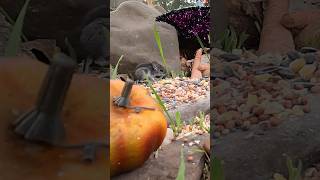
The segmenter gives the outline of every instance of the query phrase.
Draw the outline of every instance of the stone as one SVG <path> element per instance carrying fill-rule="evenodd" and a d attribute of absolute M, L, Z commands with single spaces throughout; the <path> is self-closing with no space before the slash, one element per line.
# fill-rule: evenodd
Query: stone
<path fill-rule="evenodd" d="M 310 80 L 312 78 L 317 67 L 316 66 L 312 64 L 307 64 L 309 65 L 305 65 L 299 72 L 300 77 L 305 80 Z"/>
<path fill-rule="evenodd" d="M 303 116 L 304 115 L 303 106 L 296 105 L 292 108 L 294 115 L 299 116 Z"/>
<path fill-rule="evenodd" d="M 315 53 L 319 50 L 318 49 L 311 47 L 302 47 L 300 50 L 300 52 L 305 54 L 308 53 Z"/>
<path fill-rule="evenodd" d="M 306 64 L 313 64 L 317 59 L 316 54 L 314 53 L 307 53 L 303 55 L 303 57 L 306 61 Z"/>
<path fill-rule="evenodd" d="M 282 60 L 282 59 L 281 55 L 278 54 L 266 53 L 262 55 L 261 55 L 258 60 L 259 63 L 268 64 L 279 66 L 281 64 Z"/>
<path fill-rule="evenodd" d="M 290 63 L 289 68 L 295 73 L 299 72 L 300 69 L 304 67 L 302 66 L 304 66 L 306 62 L 305 63 L 305 59 L 301 58 L 300 58 L 298 59 L 297 59 L 294 61 Z"/>
<path fill-rule="evenodd" d="M 291 51 L 287 53 L 287 55 L 290 61 L 293 61 L 301 57 L 299 52 L 297 51 Z"/>
<path fill-rule="evenodd" d="M 167 128 L 167 133 L 164 140 L 163 141 L 162 145 L 160 146 L 164 146 L 170 144 L 174 138 L 174 134 L 172 129 L 171 128 Z"/>
<path fill-rule="evenodd" d="M 153 30 L 155 24 L 159 33 L 165 58 L 167 62 L 167 67 L 171 70 L 177 72 L 181 70 L 178 36 L 175 28 L 167 23 L 161 22 L 155 22 L 154 18 L 162 14 L 158 10 L 141 2 L 133 1 L 126 1 L 119 6 L 116 10 L 111 12 L 110 17 L 110 64 L 114 66 L 117 63 L 120 56 L 124 55 L 122 62 L 119 67 L 119 73 L 127 73 L 129 74 L 134 72 L 135 68 L 138 64 L 147 63 L 154 61 L 162 65 L 163 64 L 155 38 Z"/>
<path fill-rule="evenodd" d="M 276 102 L 266 102 L 261 105 L 265 108 L 264 114 L 277 114 L 283 112 L 285 109 L 280 103 Z"/>
<path fill-rule="evenodd" d="M 233 49 L 232 52 L 232 54 L 236 55 L 241 57 L 243 53 L 243 50 L 241 49 Z"/>

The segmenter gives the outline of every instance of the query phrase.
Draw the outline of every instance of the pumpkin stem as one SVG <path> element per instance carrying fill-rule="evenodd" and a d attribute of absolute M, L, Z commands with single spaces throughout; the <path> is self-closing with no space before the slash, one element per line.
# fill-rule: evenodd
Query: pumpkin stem
<path fill-rule="evenodd" d="M 129 97 L 131 93 L 134 82 L 133 80 L 127 79 L 124 86 L 122 90 L 122 92 L 120 97 L 118 97 L 113 101 L 116 106 L 125 108 L 132 109 L 137 113 L 141 112 L 143 109 L 146 110 L 155 110 L 155 108 L 149 107 L 134 106 L 130 106 L 130 101 Z"/>
<path fill-rule="evenodd" d="M 25 139 L 33 141 L 40 141 L 45 142 L 50 144 L 54 144 L 59 142 L 63 140 L 65 136 L 65 131 L 61 117 L 61 113 L 63 106 L 66 94 L 70 85 L 72 78 L 74 72 L 76 67 L 76 62 L 64 54 L 58 53 L 54 57 L 44 80 L 38 96 L 38 100 L 36 105 L 34 109 L 20 116 L 14 124 L 15 127 L 14 132 L 20 135 L 24 136 Z"/>
<path fill-rule="evenodd" d="M 134 82 L 132 80 L 128 79 L 129 80 L 126 80 L 125 84 L 122 90 L 121 96 L 117 99 L 115 103 L 116 103 L 117 106 L 122 107 L 128 107 L 130 105 L 130 101 L 129 97 L 131 93 Z"/>

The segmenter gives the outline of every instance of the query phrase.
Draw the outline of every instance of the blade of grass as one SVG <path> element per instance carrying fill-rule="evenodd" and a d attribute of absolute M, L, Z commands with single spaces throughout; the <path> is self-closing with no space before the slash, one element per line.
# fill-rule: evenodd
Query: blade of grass
<path fill-rule="evenodd" d="M 241 34 L 240 32 L 238 44 L 237 48 L 240 49 L 243 47 L 244 42 L 248 39 L 249 35 L 244 32 L 242 32 Z"/>
<path fill-rule="evenodd" d="M 115 67 L 113 68 L 111 72 L 112 72 L 111 79 L 115 79 L 117 76 L 118 71 L 118 67 L 120 63 L 123 58 L 123 56 L 122 54 L 118 61 Z"/>
<path fill-rule="evenodd" d="M 230 36 L 232 43 L 232 45 L 230 51 L 231 51 L 236 48 L 238 43 L 237 34 L 235 30 L 232 26 L 230 26 L 231 32 L 231 38 Z"/>
<path fill-rule="evenodd" d="M 176 180 L 184 180 L 185 178 L 185 167 L 184 156 L 183 149 L 181 149 L 180 162 L 180 164 L 177 177 Z"/>
<path fill-rule="evenodd" d="M 206 55 L 209 59 L 209 57 L 207 51 L 206 52 L 205 47 L 202 41 L 198 35 L 196 33 L 196 37 L 198 42 L 203 50 L 203 51 Z"/>
<path fill-rule="evenodd" d="M 71 57 L 75 60 L 77 60 L 77 57 L 75 49 L 74 49 L 68 39 L 69 38 L 65 38 L 65 44 L 67 45 L 68 51 L 69 52 Z"/>
<path fill-rule="evenodd" d="M 5 50 L 5 56 L 16 56 L 21 43 L 21 37 L 23 25 L 24 20 L 28 5 L 30 1 L 31 0 L 26 0 L 24 5 L 21 10 L 16 21 L 14 25 L 8 41 L 8 43 Z"/>
<path fill-rule="evenodd" d="M 149 80 L 148 76 L 145 76 L 146 82 L 147 82 L 147 86 L 151 89 L 152 93 L 154 94 L 157 101 L 163 111 L 164 111 L 170 122 L 170 126 L 172 129 L 175 135 L 177 134 L 177 129 L 175 123 L 175 122 L 169 113 L 160 97 L 156 91 L 153 87 L 150 80 Z"/>
<path fill-rule="evenodd" d="M 225 179 L 222 165 L 221 160 L 220 160 L 215 157 L 214 156 L 210 164 L 211 168 L 210 173 L 211 171 L 210 177 L 211 175 L 211 179 L 218 180 L 223 180 Z"/>
<path fill-rule="evenodd" d="M 11 25 L 14 25 L 15 22 L 14 21 L 5 10 L 1 7 L 0 8 L 0 13 L 3 14 L 8 21 Z M 24 34 L 22 32 L 22 35 L 21 35 L 24 42 L 28 41 L 28 40 Z M 11 30 L 12 32 L 12 27 Z"/>
<path fill-rule="evenodd" d="M 153 29 L 155 39 L 158 47 L 159 51 L 162 61 L 163 64 L 165 68 L 167 73 L 170 73 L 168 68 L 167 66 L 167 62 L 165 57 L 163 51 L 161 40 L 159 33 L 159 31 L 158 31 L 155 23 Z"/>

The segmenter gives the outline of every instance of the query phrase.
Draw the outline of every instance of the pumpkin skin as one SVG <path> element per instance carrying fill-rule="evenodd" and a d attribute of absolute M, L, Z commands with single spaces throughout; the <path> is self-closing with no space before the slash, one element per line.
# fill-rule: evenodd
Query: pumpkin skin
<path fill-rule="evenodd" d="M 47 146 L 40 146 L 26 142 L 19 136 L 13 134 L 10 125 L 18 117 L 15 112 L 24 112 L 30 110 L 34 105 L 37 99 L 39 89 L 46 74 L 48 66 L 36 60 L 20 57 L 22 58 L 0 58 L 0 145 L 0 161 L 5 163 L 0 166 L 0 179 L 26 179 L 66 180 L 75 179 L 79 180 L 98 179 L 106 179 L 110 176 L 108 156 L 105 148 L 98 149 L 96 160 L 90 164 L 85 163 L 81 161 L 82 155 L 82 149 L 77 149 L 73 150 Z M 107 99 L 108 83 L 104 80 L 80 74 L 74 74 L 66 99 L 63 111 L 62 117 L 66 130 L 66 140 L 68 144 L 72 144 L 83 143 L 93 141 L 99 141 L 106 142 L 106 136 L 108 128 L 107 117 L 108 103 Z"/>
<path fill-rule="evenodd" d="M 130 97 L 130 106 L 142 106 L 155 108 L 155 110 L 143 110 L 136 114 L 132 109 L 120 108 L 113 104 L 113 99 L 120 96 L 125 83 L 120 80 L 111 80 L 110 83 L 110 159 L 111 167 L 110 171 L 112 176 L 116 175 L 120 173 L 132 170 L 140 166 L 149 158 L 150 154 L 158 149 L 165 137 L 167 129 L 167 122 L 162 110 L 158 103 L 152 98 L 144 87 L 136 85 L 133 85 Z"/>

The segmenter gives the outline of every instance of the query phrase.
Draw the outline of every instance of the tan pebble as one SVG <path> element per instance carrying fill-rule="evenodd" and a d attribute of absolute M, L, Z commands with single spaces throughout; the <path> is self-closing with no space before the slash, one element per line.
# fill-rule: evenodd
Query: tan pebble
<path fill-rule="evenodd" d="M 236 123 L 235 122 L 234 120 L 230 120 L 232 121 L 228 121 L 225 125 L 226 128 L 229 129 L 233 129 L 234 128 Z"/>
<path fill-rule="evenodd" d="M 260 121 L 265 121 L 270 119 L 271 115 L 265 114 L 263 114 L 259 116 L 258 119 Z"/>
<path fill-rule="evenodd" d="M 276 117 L 272 117 L 271 116 L 270 121 L 271 126 L 275 126 L 274 127 L 279 125 L 280 123 L 281 125 L 282 120 L 280 118 Z"/>
<path fill-rule="evenodd" d="M 307 105 L 308 103 L 308 98 L 306 97 L 300 97 L 299 100 L 299 104 L 302 105 Z"/>
<path fill-rule="evenodd" d="M 308 65 L 305 65 L 299 72 L 300 77 L 305 80 L 310 80 L 313 76 L 316 69 L 316 66 L 312 64 Z"/>
<path fill-rule="evenodd" d="M 257 124 L 258 122 L 258 118 L 255 116 L 253 116 L 249 118 L 250 124 Z"/>
<path fill-rule="evenodd" d="M 299 72 L 300 69 L 304 67 L 302 66 L 304 66 L 306 62 L 305 63 L 305 59 L 301 58 L 297 59 L 290 63 L 289 68 L 295 73 Z"/>
<path fill-rule="evenodd" d="M 230 133 L 230 130 L 228 129 L 224 129 L 222 132 L 223 135 L 226 135 Z"/>
<path fill-rule="evenodd" d="M 194 159 L 194 157 L 190 155 L 187 157 L 187 161 L 192 162 Z"/>
<path fill-rule="evenodd" d="M 243 122 L 242 127 L 243 130 L 249 130 L 250 129 L 250 125 L 251 125 L 250 121 L 247 120 Z"/>
<path fill-rule="evenodd" d="M 263 121 L 259 123 L 259 127 L 263 130 L 265 130 L 265 131 L 271 128 L 271 124 L 270 121 L 266 120 L 268 121 Z"/>
<path fill-rule="evenodd" d="M 283 106 L 287 109 L 291 109 L 293 105 L 292 102 L 293 101 L 288 100 L 284 100 L 282 103 Z"/>
<path fill-rule="evenodd" d="M 304 86 L 300 84 L 295 84 L 294 87 L 295 90 L 300 90 L 304 89 Z"/>
<path fill-rule="evenodd" d="M 303 105 L 303 112 L 306 113 L 310 113 L 311 111 L 311 109 L 309 105 L 305 105 L 304 107 Z"/>
<path fill-rule="evenodd" d="M 294 115 L 299 116 L 303 116 L 304 114 L 303 107 L 298 105 L 296 105 L 292 108 Z"/>
<path fill-rule="evenodd" d="M 263 114 L 264 112 L 264 108 L 259 106 L 258 106 L 254 108 L 253 107 L 252 113 L 257 116 L 259 116 Z"/>
<path fill-rule="evenodd" d="M 216 131 L 221 132 L 224 130 L 224 126 L 221 125 L 217 125 L 216 127 Z"/>

